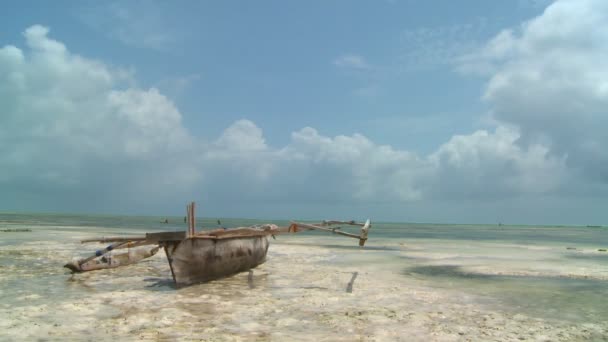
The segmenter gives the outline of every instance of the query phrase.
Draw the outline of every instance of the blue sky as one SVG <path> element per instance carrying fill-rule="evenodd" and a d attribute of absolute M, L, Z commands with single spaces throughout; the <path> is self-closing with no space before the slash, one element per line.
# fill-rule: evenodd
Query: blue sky
<path fill-rule="evenodd" d="M 85 2 L 64 1 L 45 7 L 38 2 L 13 4 L 8 21 L 3 20 L 2 31 L 6 43 L 22 44 L 22 30 L 34 24 L 41 24 L 52 29 L 52 36 L 66 44 L 75 53 L 134 70 L 140 87 L 159 87 L 179 106 L 187 126 L 199 134 L 214 135 L 236 120 L 246 118 L 263 127 L 269 142 L 286 143 L 291 132 L 306 126 L 315 127 L 330 135 L 360 132 L 378 142 L 415 150 L 430 151 L 443 142 L 447 134 L 467 133 L 483 108 L 478 101 L 484 80 L 455 74 L 451 60 L 477 44 L 481 44 L 505 27 L 516 25 L 543 10 L 533 2 L 441 1 L 338 1 L 298 2 L 270 1 L 256 4 L 238 1 L 212 2 Z M 430 116 L 441 116 L 450 121 L 449 127 L 428 130 L 414 139 L 403 139 L 402 127 L 393 128 L 396 120 L 406 127 L 408 118 L 419 119 Z M 372 70 L 356 70 L 336 67 L 334 61 L 345 55 L 361 56 Z M 374 124 L 380 118 L 392 121 L 394 125 Z"/>
<path fill-rule="evenodd" d="M 607 219 L 600 205 L 606 197 L 608 155 L 600 149 L 605 144 L 606 111 L 605 66 L 600 62 L 606 53 L 606 7 L 602 1 L 390 1 L 241 2 L 147 1 L 97 2 L 6 2 L 0 29 L 0 93 L 5 113 L 0 115 L 0 166 L 4 166 L 0 210 L 84 211 L 135 214 L 180 214 L 184 203 L 194 198 L 208 207 L 210 216 L 289 217 L 319 218 L 331 215 L 354 216 L 364 211 L 380 219 L 437 222 L 598 223 Z"/>

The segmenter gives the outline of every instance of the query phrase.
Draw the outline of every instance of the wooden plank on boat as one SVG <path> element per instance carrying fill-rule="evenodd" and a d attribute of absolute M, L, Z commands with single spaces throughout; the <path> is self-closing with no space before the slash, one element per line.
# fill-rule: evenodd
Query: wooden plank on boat
<path fill-rule="evenodd" d="M 156 243 L 164 241 L 180 241 L 186 238 L 186 232 L 180 231 L 173 231 L 171 232 L 148 233 L 146 235 L 146 240 L 152 242 Z"/>
<path fill-rule="evenodd" d="M 249 238 L 262 236 L 273 235 L 265 232 L 260 232 L 258 233 L 243 233 L 239 234 L 221 235 L 197 235 L 190 238 L 193 239 L 204 239 L 217 240 L 236 239 Z"/>
<path fill-rule="evenodd" d="M 272 225 L 274 226 L 268 226 L 261 228 L 243 227 L 224 230 L 224 229 L 200 232 L 199 234 L 210 235 L 219 237 L 240 236 L 252 236 L 269 235 L 273 233 L 279 227 Z"/>
<path fill-rule="evenodd" d="M 110 242 L 121 242 L 138 241 L 142 241 L 146 240 L 146 237 L 136 237 L 120 236 L 118 237 L 106 237 L 91 239 L 87 239 L 81 240 L 81 243 L 97 242 L 101 243 Z"/>
<path fill-rule="evenodd" d="M 153 242 L 145 240 L 141 241 L 128 241 L 128 243 L 126 244 L 121 245 L 113 249 L 115 249 L 134 248 L 142 246 L 159 244 L 157 243 L 159 242 Z"/>

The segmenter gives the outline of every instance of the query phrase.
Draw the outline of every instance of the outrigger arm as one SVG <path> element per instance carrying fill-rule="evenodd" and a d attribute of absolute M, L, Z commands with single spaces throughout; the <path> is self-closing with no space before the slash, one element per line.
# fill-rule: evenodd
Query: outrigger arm
<path fill-rule="evenodd" d="M 293 232 L 297 232 L 299 228 L 302 228 L 310 230 L 317 230 L 329 232 L 336 234 L 353 238 L 359 239 L 359 246 L 364 246 L 367 239 L 369 230 L 371 227 L 371 223 L 369 219 L 364 223 L 358 223 L 354 221 L 324 221 L 320 224 L 311 224 L 296 222 L 292 221 L 288 231 Z M 328 228 L 322 226 L 331 226 L 335 224 L 340 224 L 355 225 L 362 226 L 360 234 L 358 235 L 341 231 L 340 227 Z"/>

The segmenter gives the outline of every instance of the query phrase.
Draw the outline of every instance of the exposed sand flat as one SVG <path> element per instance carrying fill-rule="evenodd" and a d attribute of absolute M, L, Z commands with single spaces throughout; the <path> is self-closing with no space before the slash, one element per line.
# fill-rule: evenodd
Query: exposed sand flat
<path fill-rule="evenodd" d="M 46 241 L 29 241 L 0 247 L 0 340 L 34 340 L 48 336 L 48 340 L 170 340 L 255 341 L 259 340 L 346 341 L 360 340 L 379 341 L 517 341 L 608 340 L 608 323 L 600 306 L 587 306 L 607 291 L 604 283 L 608 266 L 591 246 L 574 250 L 548 244 L 525 247 L 515 244 L 453 241 L 382 239 L 370 240 L 368 249 L 360 250 L 351 240 L 302 236 L 281 237 L 271 243 L 267 262 L 253 271 L 222 280 L 175 290 L 171 285 L 169 269 L 163 253 L 137 265 L 70 276 L 61 266 L 67 260 L 100 245 L 80 245 L 77 241 L 92 234 L 59 231 L 48 232 Z M 568 297 L 569 285 L 577 292 Z M 69 235 L 70 243 L 61 243 Z"/>

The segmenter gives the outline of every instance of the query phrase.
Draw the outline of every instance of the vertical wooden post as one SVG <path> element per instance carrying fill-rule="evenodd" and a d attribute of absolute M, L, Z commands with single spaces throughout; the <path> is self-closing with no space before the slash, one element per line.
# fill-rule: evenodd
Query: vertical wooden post
<path fill-rule="evenodd" d="M 187 216 L 187 227 L 186 238 L 192 237 L 191 236 L 191 208 L 189 203 L 186 207 Z"/>
<path fill-rule="evenodd" d="M 187 219 L 188 227 L 186 237 L 188 238 L 193 236 L 196 234 L 195 211 L 195 202 L 191 202 L 191 203 L 187 205 Z"/>
<path fill-rule="evenodd" d="M 195 212 L 195 202 L 191 202 L 191 214 L 192 218 L 191 223 L 191 236 L 193 236 L 196 234 L 196 230 L 195 217 L 196 217 Z"/>
<path fill-rule="evenodd" d="M 369 230 L 371 227 L 371 223 L 369 219 L 368 219 L 363 226 L 361 230 L 359 244 L 359 246 L 363 247 L 367 239 Z"/>

